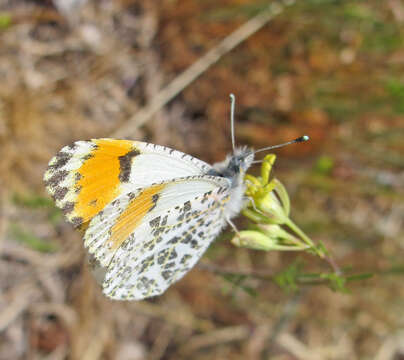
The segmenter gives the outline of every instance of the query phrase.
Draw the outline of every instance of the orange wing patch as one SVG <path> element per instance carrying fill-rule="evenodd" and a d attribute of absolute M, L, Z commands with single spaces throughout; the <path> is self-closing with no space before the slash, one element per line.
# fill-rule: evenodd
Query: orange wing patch
<path fill-rule="evenodd" d="M 142 220 L 146 214 L 152 210 L 155 207 L 159 197 L 159 194 L 166 185 L 164 184 L 156 184 L 144 190 L 137 196 L 131 200 L 125 210 L 120 214 L 111 230 L 111 236 L 107 241 L 112 250 L 118 249 L 124 241 L 132 233 Z"/>
<path fill-rule="evenodd" d="M 111 201 L 120 194 L 120 183 L 129 180 L 131 165 L 131 159 L 140 153 L 139 149 L 134 148 L 132 141 L 120 140 L 111 140 L 102 139 L 93 141 L 97 146 L 87 157 L 83 164 L 77 171 L 75 176 L 77 180 L 74 186 L 77 196 L 74 202 L 74 209 L 67 216 L 74 224 L 80 224 L 89 220 L 105 207 Z"/>

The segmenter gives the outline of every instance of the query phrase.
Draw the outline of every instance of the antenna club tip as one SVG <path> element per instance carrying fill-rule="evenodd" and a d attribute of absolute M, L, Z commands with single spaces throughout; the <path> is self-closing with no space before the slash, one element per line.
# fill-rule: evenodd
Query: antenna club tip
<path fill-rule="evenodd" d="M 296 142 L 304 142 L 309 140 L 310 139 L 308 135 L 304 135 L 296 139 Z"/>
<path fill-rule="evenodd" d="M 231 99 L 234 99 L 235 97 L 236 96 L 232 93 L 229 94 L 231 95 L 229 95 Z"/>

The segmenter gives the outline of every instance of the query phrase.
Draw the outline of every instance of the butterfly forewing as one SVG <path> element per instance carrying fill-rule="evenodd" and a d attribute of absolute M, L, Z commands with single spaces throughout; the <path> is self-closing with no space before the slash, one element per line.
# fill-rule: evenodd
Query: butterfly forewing
<path fill-rule="evenodd" d="M 204 174 L 210 169 L 209 165 L 189 155 L 162 146 L 141 142 L 124 140 L 104 139 L 96 139 L 88 141 L 78 141 L 62 149 L 50 162 L 44 178 L 47 189 L 54 199 L 57 206 L 61 208 L 70 222 L 77 226 L 87 222 L 118 196 L 134 188 L 146 187 L 154 183 L 180 177 Z"/>

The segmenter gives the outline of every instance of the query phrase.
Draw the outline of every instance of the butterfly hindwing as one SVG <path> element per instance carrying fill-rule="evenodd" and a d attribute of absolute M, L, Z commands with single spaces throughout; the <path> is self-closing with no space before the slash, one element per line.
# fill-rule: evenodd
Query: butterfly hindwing
<path fill-rule="evenodd" d="M 62 149 L 50 162 L 44 178 L 47 189 L 54 199 L 58 207 L 62 209 L 68 220 L 76 226 L 86 223 L 115 198 L 131 189 L 149 186 L 153 183 L 169 180 L 178 177 L 197 175 L 205 173 L 210 169 L 209 165 L 189 155 L 162 146 L 136 141 L 108 139 L 97 139 L 88 141 L 78 141 Z"/>
<path fill-rule="evenodd" d="M 105 207 L 105 209 L 93 218 L 85 234 L 85 245 L 99 266 L 104 268 L 103 291 L 107 296 L 117 299 L 140 299 L 161 294 L 169 285 L 178 280 L 190 269 L 202 255 L 211 242 L 218 234 L 225 224 L 223 209 L 228 201 L 230 182 L 226 179 L 204 175 L 176 179 L 152 185 L 148 187 L 130 191 L 118 197 Z"/>

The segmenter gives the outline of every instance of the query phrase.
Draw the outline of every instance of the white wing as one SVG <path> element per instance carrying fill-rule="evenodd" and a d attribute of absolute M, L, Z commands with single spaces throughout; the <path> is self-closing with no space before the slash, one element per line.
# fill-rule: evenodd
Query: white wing
<path fill-rule="evenodd" d="M 230 183 L 227 179 L 209 176 L 194 176 L 156 184 L 149 187 L 131 191 L 118 197 L 93 218 L 85 235 L 85 245 L 101 267 L 105 267 L 105 277 L 102 284 L 104 293 L 113 299 L 134 299 L 138 300 L 160 294 L 192 268 L 226 223 L 223 212 L 230 195 Z"/>
<path fill-rule="evenodd" d="M 205 174 L 212 166 L 191 156 L 175 150 L 152 144 L 134 141 L 109 139 L 95 139 L 88 141 L 78 141 L 62 149 L 50 162 L 44 177 L 47 190 L 54 198 L 57 206 L 63 210 L 68 220 L 77 226 L 87 222 L 110 202 L 118 196 L 136 188 L 147 187 L 154 183 L 181 177 Z"/>
<path fill-rule="evenodd" d="M 189 155 L 170 148 L 149 143 L 141 142 L 133 142 L 135 147 L 139 149 L 141 153 L 133 159 L 130 176 L 128 181 L 131 187 L 145 187 L 155 183 L 177 178 L 205 174 L 213 167 L 203 161 Z"/>

